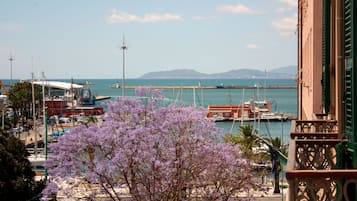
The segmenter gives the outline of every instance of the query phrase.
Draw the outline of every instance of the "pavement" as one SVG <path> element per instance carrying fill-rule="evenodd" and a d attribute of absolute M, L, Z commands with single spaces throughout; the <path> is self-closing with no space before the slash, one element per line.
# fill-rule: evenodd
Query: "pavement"
<path fill-rule="evenodd" d="M 288 189 L 289 188 L 280 189 L 280 194 L 274 193 L 274 179 L 270 177 L 265 178 L 265 182 L 259 190 L 258 190 L 252 193 L 255 195 L 253 196 L 255 201 L 287 201 Z M 282 185 L 283 186 L 288 186 L 288 185 L 285 180 Z"/>
<path fill-rule="evenodd" d="M 254 200 L 257 201 L 287 201 L 287 189 L 284 189 L 283 196 L 280 194 L 274 194 L 270 193 L 266 194 L 265 195 L 260 197 L 258 196 L 254 196 Z"/>
<path fill-rule="evenodd" d="M 20 133 L 20 140 L 24 142 L 25 142 L 26 146 L 28 144 L 34 143 L 35 141 L 35 133 L 37 133 L 37 141 L 43 140 L 44 139 L 45 131 L 43 126 L 39 126 L 37 127 L 36 128 L 36 132 L 33 130 L 32 129 L 28 131 L 23 131 L 25 132 Z M 48 131 L 48 133 L 52 133 L 52 130 L 49 126 Z"/>
<path fill-rule="evenodd" d="M 283 200 L 281 196 L 275 196 L 273 197 L 264 197 L 256 198 L 253 200 L 258 201 L 282 201 L 282 200 L 286 201 L 285 197 Z"/>

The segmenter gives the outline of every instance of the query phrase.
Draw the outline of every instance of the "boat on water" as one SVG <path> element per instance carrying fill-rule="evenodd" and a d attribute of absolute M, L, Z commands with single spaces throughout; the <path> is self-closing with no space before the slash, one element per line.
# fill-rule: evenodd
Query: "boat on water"
<path fill-rule="evenodd" d="M 208 112 L 206 118 L 215 120 L 216 121 L 250 121 L 287 121 L 289 118 L 288 114 L 273 112 L 271 108 L 271 101 L 266 100 L 260 101 L 254 100 L 256 101 L 249 101 L 242 104 L 215 105 L 208 105 Z"/>
<path fill-rule="evenodd" d="M 100 115 L 104 114 L 104 109 L 95 105 L 96 97 L 92 93 L 90 89 L 85 87 L 82 85 L 72 83 L 55 81 L 32 81 L 36 85 L 44 86 L 46 88 L 45 103 L 46 108 L 47 106 L 48 115 L 51 116 L 57 115 L 60 116 L 85 115 L 86 116 L 96 115 Z"/>
<path fill-rule="evenodd" d="M 122 87 L 120 86 L 119 82 L 116 82 L 113 86 L 112 84 L 112 88 L 117 88 L 117 89 Z"/>

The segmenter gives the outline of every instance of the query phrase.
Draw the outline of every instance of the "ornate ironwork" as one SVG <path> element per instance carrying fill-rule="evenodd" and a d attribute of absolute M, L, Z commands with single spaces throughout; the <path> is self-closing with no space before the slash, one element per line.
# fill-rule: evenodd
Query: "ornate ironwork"
<path fill-rule="evenodd" d="M 308 132 L 312 133 L 315 132 L 325 132 L 323 133 L 337 132 L 338 130 L 337 120 L 296 120 L 295 123 L 295 127 L 294 131 L 303 133 Z"/>
<path fill-rule="evenodd" d="M 289 183 L 289 200 L 302 201 L 309 201 L 354 200 L 357 196 L 351 189 L 356 189 L 357 185 L 357 170 L 345 169 L 336 169 L 337 154 L 336 145 L 342 141 L 338 137 L 338 132 L 337 121 L 327 120 L 319 119 L 321 120 L 301 120 L 293 121 L 291 131 L 293 136 L 290 141 L 289 158 L 286 171 L 286 175 Z"/>
<path fill-rule="evenodd" d="M 338 189 L 336 184 L 337 184 L 336 180 L 328 178 L 297 178 L 299 179 L 295 179 L 296 185 L 297 183 L 295 190 L 295 195 L 296 195 L 294 200 L 299 201 L 305 200 L 322 201 L 329 201 L 336 200 L 336 199 L 339 195 L 337 192 Z"/>
<path fill-rule="evenodd" d="M 348 179 L 343 178 L 339 178 L 334 175 L 334 172 L 330 172 L 330 176 L 326 177 L 316 178 L 303 177 L 290 180 L 290 185 L 295 187 L 294 189 L 290 189 L 290 194 L 292 191 L 295 193 L 291 194 L 289 200 L 294 201 L 343 201 L 341 200 L 348 201 L 354 201 L 356 194 L 356 192 L 351 190 L 356 188 L 357 184 L 357 179 L 352 178 Z M 345 178 L 348 176 L 348 170 L 345 170 L 346 172 Z"/>
<path fill-rule="evenodd" d="M 310 170 L 327 169 L 331 169 L 335 167 L 336 163 L 336 152 L 335 143 L 321 143 L 321 140 L 304 140 L 296 143 L 296 148 L 295 163 L 296 169 L 304 170 L 308 169 Z"/>

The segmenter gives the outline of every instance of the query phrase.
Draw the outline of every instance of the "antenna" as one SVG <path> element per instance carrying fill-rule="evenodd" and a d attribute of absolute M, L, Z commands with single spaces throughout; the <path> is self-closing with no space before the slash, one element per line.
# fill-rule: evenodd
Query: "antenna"
<path fill-rule="evenodd" d="M 122 97 L 125 97 L 125 50 L 127 50 L 127 45 L 125 43 L 125 38 L 123 35 L 123 42 L 121 48 L 123 51 L 123 62 L 122 66 L 123 64 L 122 71 Z"/>

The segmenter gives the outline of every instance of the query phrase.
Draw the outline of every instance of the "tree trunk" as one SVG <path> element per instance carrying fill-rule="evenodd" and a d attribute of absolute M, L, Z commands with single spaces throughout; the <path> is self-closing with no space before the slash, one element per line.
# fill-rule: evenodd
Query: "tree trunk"
<path fill-rule="evenodd" d="M 275 163 L 274 179 L 274 193 L 280 193 L 279 182 L 279 174 L 281 170 L 280 161 L 278 160 L 276 160 Z"/>
<path fill-rule="evenodd" d="M 279 173 L 277 170 L 274 174 L 274 193 L 280 193 L 279 182 Z"/>

